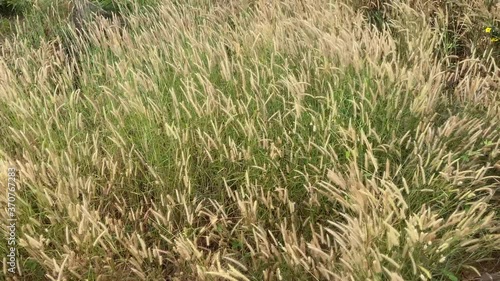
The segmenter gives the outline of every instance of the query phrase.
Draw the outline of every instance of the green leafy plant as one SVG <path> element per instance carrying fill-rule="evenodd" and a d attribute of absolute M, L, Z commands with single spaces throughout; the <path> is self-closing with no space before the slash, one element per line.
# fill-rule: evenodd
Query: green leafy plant
<path fill-rule="evenodd" d="M 449 271 L 445 269 L 444 269 L 440 272 L 444 273 L 442 274 L 447 277 L 449 281 L 459 281 L 459 279 L 456 275 Z"/>
<path fill-rule="evenodd" d="M 497 28 L 490 26 L 489 26 L 484 29 L 485 34 L 486 33 L 489 34 L 491 43 L 492 42 L 500 42 L 500 30 L 497 29 Z"/>

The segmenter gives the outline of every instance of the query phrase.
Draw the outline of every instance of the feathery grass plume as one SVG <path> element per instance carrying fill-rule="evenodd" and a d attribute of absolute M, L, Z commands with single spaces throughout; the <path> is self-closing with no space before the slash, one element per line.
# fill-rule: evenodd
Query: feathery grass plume
<path fill-rule="evenodd" d="M 99 17 L 110 19 L 112 19 L 114 14 L 103 9 L 100 5 L 89 0 L 72 0 L 70 3 L 71 10 L 70 17 L 73 28 L 74 34 L 70 34 L 65 43 L 65 52 L 72 66 L 72 70 L 74 73 L 74 88 L 77 89 L 81 87 L 79 76 L 81 76 L 81 56 L 90 41 L 89 37 L 89 29 L 93 28 L 94 24 Z"/>
<path fill-rule="evenodd" d="M 126 16 L 127 28 L 119 31 L 112 22 L 92 14 L 79 33 L 73 28 L 75 47 L 79 52 L 81 82 L 85 84 L 85 96 L 76 91 L 56 96 L 49 94 L 68 84 L 69 71 L 56 71 L 63 60 L 52 60 L 51 37 L 35 28 L 51 18 L 33 17 L 26 22 L 21 35 L 6 39 L 0 53 L 0 157 L 16 163 L 19 172 L 18 245 L 23 280 L 270 280 L 477 280 L 495 276 L 500 244 L 499 187 L 500 139 L 499 68 L 493 52 L 478 46 L 453 59 L 445 56 L 447 21 L 462 22 L 467 16 L 423 1 L 395 1 L 377 6 L 375 1 L 325 0 L 250 1 L 217 2 L 189 1 L 160 1 L 155 8 L 133 9 Z M 385 23 L 376 29 L 359 6 L 366 3 L 382 11 Z M 0 256 L 8 251 L 6 243 L 0 243 Z M 0 220 L 7 221 L 6 212 L 0 212 Z"/>
<path fill-rule="evenodd" d="M 88 28 L 88 24 L 94 20 L 96 16 L 102 16 L 107 18 L 111 18 L 111 13 L 104 10 L 100 5 L 89 0 L 72 0 L 71 3 L 72 3 L 71 20 L 78 35 L 83 37 L 85 32 Z"/>

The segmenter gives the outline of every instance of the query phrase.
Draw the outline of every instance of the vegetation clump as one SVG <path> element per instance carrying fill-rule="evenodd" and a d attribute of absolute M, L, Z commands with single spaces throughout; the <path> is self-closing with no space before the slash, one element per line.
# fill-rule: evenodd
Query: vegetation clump
<path fill-rule="evenodd" d="M 17 273 L 11 274 L 4 258 L 3 276 L 10 280 L 468 280 L 493 280 L 498 277 L 500 253 L 500 94 L 499 41 L 492 40 L 499 25 L 499 4 L 481 1 L 242 0 L 232 1 L 38 1 L 23 11 L 23 16 L 6 20 L 10 27 L 0 32 L 0 205 L 7 206 L 7 168 L 17 168 L 16 235 Z M 11 246 L 0 242 L 0 256 L 5 257 Z M 6 225 L 9 218 L 4 206 L 0 219 Z M 5 226 L 1 236 L 9 235 Z"/>

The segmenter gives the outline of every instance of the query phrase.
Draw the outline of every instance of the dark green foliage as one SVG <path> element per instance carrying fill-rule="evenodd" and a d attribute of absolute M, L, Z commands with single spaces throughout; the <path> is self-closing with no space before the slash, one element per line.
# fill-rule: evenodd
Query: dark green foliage
<path fill-rule="evenodd" d="M 0 17 L 14 16 L 15 15 L 23 14 L 31 8 L 31 1 L 25 0 L 0 0 Z"/>

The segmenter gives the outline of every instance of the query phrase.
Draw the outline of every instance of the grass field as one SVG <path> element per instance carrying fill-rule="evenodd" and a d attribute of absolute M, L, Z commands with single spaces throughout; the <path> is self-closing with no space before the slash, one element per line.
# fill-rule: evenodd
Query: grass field
<path fill-rule="evenodd" d="M 144 1 L 111 7 L 122 14 L 120 22 L 96 17 L 88 26 L 84 36 L 77 36 L 69 21 L 67 1 L 37 1 L 16 20 L 12 17 L 0 20 L 0 192 L 2 231 L 0 249 L 3 265 L 0 280 L 280 280 L 500 280 L 500 42 L 491 41 L 484 27 L 500 27 L 500 3 L 496 1 L 424 1 L 326 0 Z M 77 63 L 63 52 L 68 43 L 80 50 Z M 8 244 L 10 218 L 16 218 L 15 245 Z M 9 254 L 13 245 L 16 253 L 15 273 L 10 272 Z M 16 181 L 16 190 L 9 193 L 9 183 Z M 14 205 L 6 204 L 15 193 Z"/>

